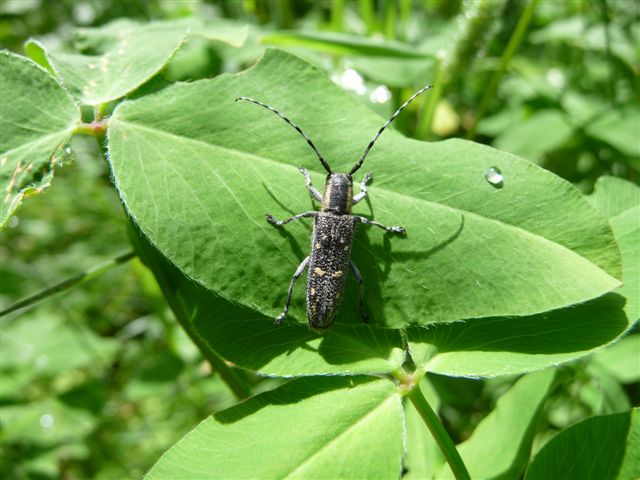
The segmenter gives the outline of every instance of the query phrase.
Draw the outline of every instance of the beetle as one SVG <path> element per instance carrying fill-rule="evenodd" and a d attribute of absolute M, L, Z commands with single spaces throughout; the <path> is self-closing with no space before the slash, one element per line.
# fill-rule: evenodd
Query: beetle
<path fill-rule="evenodd" d="M 345 287 L 347 268 L 351 270 L 359 287 L 359 308 L 364 321 L 368 319 L 364 304 L 364 281 L 356 265 L 350 260 L 350 256 L 356 224 L 360 223 L 379 227 L 390 233 L 405 234 L 405 229 L 400 226 L 386 226 L 376 221 L 351 213 L 352 206 L 363 200 L 367 194 L 367 186 L 372 178 L 371 173 L 367 173 L 359 184 L 360 192 L 353 196 L 353 175 L 361 166 L 374 144 L 383 132 L 409 103 L 432 86 L 427 85 L 416 92 L 403 104 L 394 113 L 377 132 L 366 148 L 364 152 L 348 173 L 333 172 L 312 141 L 301 128 L 273 107 L 252 98 L 241 96 L 234 100 L 251 102 L 267 109 L 274 113 L 297 131 L 314 151 L 324 169 L 328 172 L 322 194 L 313 186 L 309 172 L 304 167 L 299 167 L 300 173 L 304 176 L 307 189 L 312 199 L 321 203 L 320 211 L 309 211 L 295 215 L 284 220 L 278 220 L 267 212 L 266 219 L 270 224 L 278 227 L 302 218 L 315 218 L 311 242 L 311 253 L 300 263 L 291 280 L 283 312 L 275 320 L 275 324 L 281 324 L 288 312 L 295 284 L 304 271 L 308 270 L 306 301 L 308 322 L 311 329 L 320 333 L 326 331 L 332 324 L 338 312 Z"/>

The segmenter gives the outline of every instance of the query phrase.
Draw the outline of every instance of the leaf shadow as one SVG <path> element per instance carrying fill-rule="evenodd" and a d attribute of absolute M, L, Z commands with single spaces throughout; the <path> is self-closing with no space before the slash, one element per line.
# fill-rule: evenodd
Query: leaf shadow
<path fill-rule="evenodd" d="M 412 327 L 406 330 L 410 344 L 430 344 L 436 347 L 438 353 L 463 352 L 511 352 L 534 355 L 545 355 L 588 351 L 604 345 L 614 340 L 629 327 L 630 323 L 623 308 L 626 302 L 626 298 L 616 293 L 612 292 L 589 302 L 544 313 L 522 317 L 499 317 L 481 318 L 446 324 L 437 324 L 427 327 Z"/>
<path fill-rule="evenodd" d="M 332 376 L 306 377 L 297 378 L 273 390 L 259 394 L 239 404 L 214 414 L 213 417 L 222 424 L 234 423 L 243 419 L 270 405 L 284 405 L 298 403 L 314 396 L 337 390 L 354 388 L 359 385 L 376 380 L 375 378 L 362 375 L 349 377 Z"/>

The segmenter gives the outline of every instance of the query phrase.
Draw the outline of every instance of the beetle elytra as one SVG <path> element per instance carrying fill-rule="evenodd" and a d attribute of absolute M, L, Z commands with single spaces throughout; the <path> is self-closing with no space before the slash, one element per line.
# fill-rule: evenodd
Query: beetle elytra
<path fill-rule="evenodd" d="M 240 97 L 236 99 L 251 102 L 267 109 L 274 113 L 292 127 L 304 138 L 315 153 L 327 174 L 323 195 L 312 184 L 311 177 L 306 169 L 300 167 L 299 171 L 304 176 L 307 190 L 313 199 L 321 203 L 320 211 L 308 211 L 283 220 L 277 220 L 270 214 L 266 214 L 266 220 L 274 226 L 281 226 L 302 218 L 315 218 L 311 242 L 311 253 L 300 263 L 291 280 L 283 312 L 276 318 L 275 323 L 280 325 L 288 312 L 295 284 L 304 271 L 308 270 L 306 297 L 307 316 L 310 328 L 319 332 L 327 330 L 332 324 L 340 306 L 345 286 L 347 268 L 352 272 L 359 286 L 359 307 L 365 322 L 367 318 L 364 302 L 364 284 L 363 279 L 357 267 L 350 259 L 353 237 L 357 223 L 376 226 L 392 233 L 404 234 L 405 230 L 402 226 L 386 226 L 373 220 L 350 213 L 352 206 L 363 200 L 367 194 L 367 185 L 372 178 L 371 174 L 367 173 L 359 184 L 360 192 L 354 196 L 352 176 L 362 165 L 366 157 L 381 134 L 410 102 L 432 87 L 427 85 L 416 92 L 403 104 L 394 113 L 379 130 L 367 146 L 364 152 L 348 173 L 339 173 L 333 172 L 312 141 L 299 127 L 277 110 L 261 102 L 248 97 Z"/>

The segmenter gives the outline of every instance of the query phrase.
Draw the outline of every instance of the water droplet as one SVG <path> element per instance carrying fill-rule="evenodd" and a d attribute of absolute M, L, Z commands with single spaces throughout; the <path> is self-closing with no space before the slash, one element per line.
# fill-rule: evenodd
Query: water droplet
<path fill-rule="evenodd" d="M 50 428 L 54 426 L 54 417 L 50 414 L 46 413 L 48 414 L 43 414 L 40 418 L 39 422 L 41 427 L 44 428 Z"/>
<path fill-rule="evenodd" d="M 71 154 L 72 151 L 70 146 L 68 146 L 64 148 L 64 153 L 68 155 Z"/>
<path fill-rule="evenodd" d="M 500 170 L 496 167 L 491 167 L 485 172 L 484 176 L 488 183 L 489 183 L 496 188 L 501 189 L 504 185 L 504 178 Z"/>

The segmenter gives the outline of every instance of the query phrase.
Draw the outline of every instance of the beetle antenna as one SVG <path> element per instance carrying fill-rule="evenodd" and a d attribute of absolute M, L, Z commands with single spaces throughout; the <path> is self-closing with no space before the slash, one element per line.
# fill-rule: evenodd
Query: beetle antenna
<path fill-rule="evenodd" d="M 354 166 L 349 173 L 349 175 L 353 175 L 362 165 L 366 157 L 374 144 L 381 134 L 395 119 L 405 107 L 417 97 L 424 92 L 432 88 L 432 85 L 427 85 L 419 90 L 415 93 L 402 105 L 396 111 L 383 126 L 379 129 L 377 133 L 368 145 L 365 150 L 361 158 L 357 162 Z"/>
<path fill-rule="evenodd" d="M 330 174 L 332 173 L 331 169 L 327 162 L 322 156 L 310 138 L 303 132 L 301 128 L 290 120 L 277 110 L 261 102 L 251 98 L 242 96 L 235 99 L 236 102 L 240 100 L 252 102 L 269 110 L 277 115 L 296 130 L 307 142 L 309 146 L 313 149 L 325 170 Z"/>

